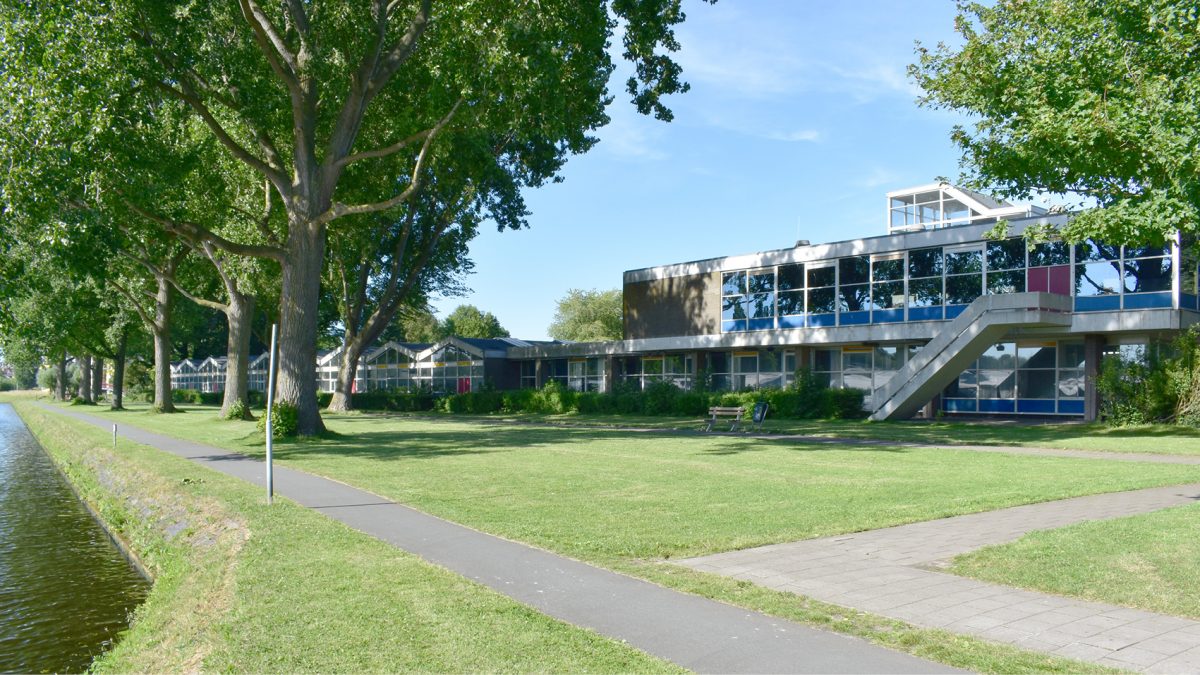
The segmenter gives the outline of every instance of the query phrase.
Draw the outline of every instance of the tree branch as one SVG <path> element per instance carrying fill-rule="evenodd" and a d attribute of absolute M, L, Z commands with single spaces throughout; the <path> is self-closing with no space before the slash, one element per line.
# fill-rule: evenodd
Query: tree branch
<path fill-rule="evenodd" d="M 285 261 L 285 249 L 276 246 L 240 244 L 224 238 L 200 225 L 184 221 L 177 221 L 157 215 L 144 209 L 126 198 L 125 205 L 142 217 L 159 225 L 168 233 L 198 242 L 206 241 L 227 252 L 245 256 L 271 259 L 281 263 Z"/>
<path fill-rule="evenodd" d="M 152 327 L 156 327 L 155 323 L 148 315 L 137 300 L 133 297 L 132 293 L 119 283 L 113 280 L 109 280 L 114 289 L 128 300 L 135 311 L 146 325 Z"/>
<path fill-rule="evenodd" d="M 380 202 L 370 204 L 348 205 L 338 202 L 334 203 L 328 210 L 316 219 L 316 223 L 325 224 L 344 216 L 379 212 L 391 209 L 405 202 L 420 190 L 422 183 L 422 174 L 429 157 L 429 151 L 433 142 L 449 122 L 463 101 L 461 97 L 451 109 L 426 135 L 411 175 L 408 187 L 393 198 Z"/>

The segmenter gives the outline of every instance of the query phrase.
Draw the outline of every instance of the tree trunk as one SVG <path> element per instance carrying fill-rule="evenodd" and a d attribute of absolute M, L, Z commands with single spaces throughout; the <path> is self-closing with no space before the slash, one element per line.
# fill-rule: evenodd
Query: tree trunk
<path fill-rule="evenodd" d="M 92 367 L 92 374 L 93 380 L 92 384 L 93 402 L 97 403 L 101 400 L 103 393 L 104 369 L 104 359 L 100 357 L 94 357 Z"/>
<path fill-rule="evenodd" d="M 360 356 L 363 350 L 363 343 L 358 337 L 347 331 L 347 339 L 344 343 L 334 394 L 327 409 L 331 411 L 345 412 L 353 409 L 352 393 Z"/>
<path fill-rule="evenodd" d="M 293 216 L 290 223 L 286 262 L 282 266 L 279 350 L 279 368 L 277 384 L 277 401 L 294 405 L 297 410 L 297 432 L 302 435 L 315 435 L 325 430 L 319 413 L 315 372 L 318 328 L 318 309 L 325 243 L 325 227 L 312 225 L 311 221 Z"/>
<path fill-rule="evenodd" d="M 79 359 L 79 371 L 78 396 L 86 403 L 94 403 L 95 401 L 92 392 L 92 356 L 85 355 Z"/>
<path fill-rule="evenodd" d="M 59 401 L 66 401 L 67 392 L 67 369 L 66 367 L 67 355 L 64 350 L 57 364 L 57 390 L 56 394 Z"/>
<path fill-rule="evenodd" d="M 220 417 L 229 420 L 229 415 L 236 403 L 241 402 L 242 413 L 238 419 L 249 420 L 253 419 L 248 398 L 248 375 L 249 351 L 255 300 L 253 296 L 230 292 L 226 315 L 228 326 L 226 376 L 223 400 Z"/>
<path fill-rule="evenodd" d="M 113 368 L 112 393 L 110 400 L 110 408 L 113 410 L 123 410 L 123 402 L 124 372 L 126 362 L 126 358 L 128 335 L 127 330 L 123 330 L 118 344 L 113 363 Z"/>
<path fill-rule="evenodd" d="M 163 275 L 156 279 L 157 289 L 155 300 L 155 320 L 152 329 L 154 345 L 155 367 L 155 379 L 154 408 L 157 412 L 166 413 L 176 412 L 172 397 L 171 372 L 171 355 L 170 320 L 173 300 L 169 281 Z"/>

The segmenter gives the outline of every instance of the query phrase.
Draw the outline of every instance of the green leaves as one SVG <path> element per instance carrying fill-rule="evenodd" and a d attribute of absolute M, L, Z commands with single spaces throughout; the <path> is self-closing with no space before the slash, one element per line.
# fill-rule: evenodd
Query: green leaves
<path fill-rule="evenodd" d="M 1073 238 L 1094 235 L 1113 242 L 1157 241 L 1174 230 L 1195 231 L 1200 225 L 1200 35 L 1195 3 L 1182 0 L 1004 0 L 992 6 L 965 4 L 956 24 L 965 41 L 961 47 L 918 48 L 919 62 L 911 71 L 925 91 L 923 105 L 954 110 L 976 117 L 972 128 L 957 127 L 951 137 L 962 148 L 968 186 L 1019 199 L 1041 192 L 1073 196 L 1080 206 L 1100 206 L 1075 216 L 1063 235 Z"/>

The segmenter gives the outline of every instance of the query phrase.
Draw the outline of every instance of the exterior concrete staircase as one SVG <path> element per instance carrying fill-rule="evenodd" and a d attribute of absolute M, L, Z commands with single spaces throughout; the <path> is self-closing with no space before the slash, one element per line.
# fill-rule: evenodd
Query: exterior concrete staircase
<path fill-rule="evenodd" d="M 904 364 L 885 385 L 875 391 L 868 406 L 871 420 L 907 419 L 946 387 L 965 369 L 1013 327 L 1071 326 L 1072 297 L 1041 292 L 980 296 Z"/>

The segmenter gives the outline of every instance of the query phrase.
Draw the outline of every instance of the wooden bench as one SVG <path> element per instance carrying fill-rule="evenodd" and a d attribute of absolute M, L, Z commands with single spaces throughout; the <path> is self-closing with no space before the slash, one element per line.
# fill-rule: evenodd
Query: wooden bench
<path fill-rule="evenodd" d="M 740 427 L 745 411 L 745 407 L 715 407 L 709 407 L 709 417 L 705 431 L 711 432 L 715 424 L 722 419 L 732 419 L 730 431 L 737 431 Z"/>

